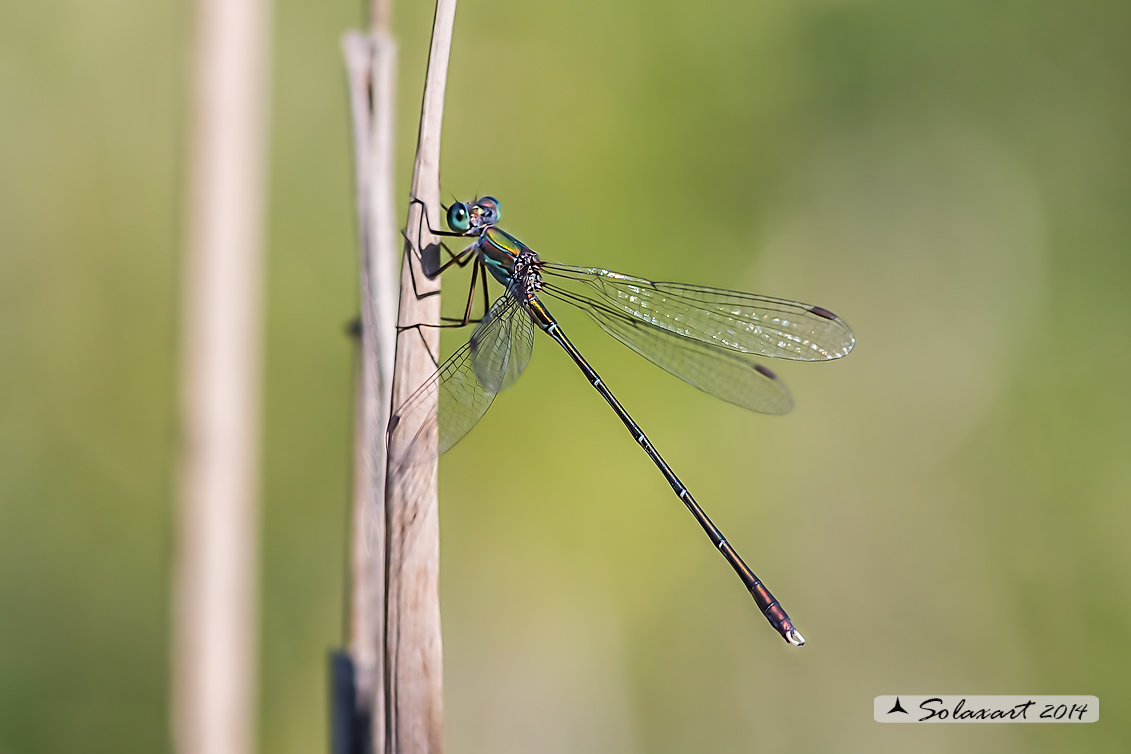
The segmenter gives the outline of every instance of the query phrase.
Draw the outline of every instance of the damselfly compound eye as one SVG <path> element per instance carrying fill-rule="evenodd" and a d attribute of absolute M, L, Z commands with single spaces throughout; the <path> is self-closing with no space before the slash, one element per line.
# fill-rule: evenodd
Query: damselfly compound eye
<path fill-rule="evenodd" d="M 466 232 L 470 227 L 470 216 L 466 206 L 462 203 L 457 202 L 453 204 L 448 208 L 446 220 L 451 230 L 461 233 Z"/>
<path fill-rule="evenodd" d="M 490 224 L 497 224 L 500 218 L 501 212 L 499 201 L 495 198 L 490 196 L 485 196 L 476 203 L 482 210 L 484 214 L 484 219 Z"/>

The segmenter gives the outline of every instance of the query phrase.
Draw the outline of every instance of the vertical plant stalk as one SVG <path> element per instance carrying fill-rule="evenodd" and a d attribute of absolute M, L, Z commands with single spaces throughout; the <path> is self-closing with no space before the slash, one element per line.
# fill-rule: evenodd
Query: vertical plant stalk
<path fill-rule="evenodd" d="M 269 21 L 269 0 L 200 0 L 196 5 L 196 27 L 193 62 L 192 116 L 181 347 L 182 433 L 179 464 L 179 520 L 175 583 L 172 698 L 175 747 L 180 754 L 250 754 L 254 748 L 256 642 L 258 485 L 263 221 L 265 204 Z"/>
<path fill-rule="evenodd" d="M 436 447 L 424 447 L 397 433 L 388 448 L 389 463 L 386 484 L 386 530 L 387 566 L 385 663 L 387 750 L 399 754 L 439 754 L 442 750 L 442 648 L 438 589 L 439 569 L 439 536 Z M 437 0 L 422 107 L 411 193 L 418 201 L 410 204 L 405 231 L 405 255 L 401 274 L 399 324 L 440 323 L 439 280 L 431 281 L 423 274 L 424 255 L 438 253 L 437 240 L 426 227 L 439 227 L 439 162 L 444 95 L 456 5 L 456 0 Z M 399 406 L 434 373 L 439 353 L 439 331 L 435 327 L 403 330 L 398 334 L 392 406 Z M 421 221 L 424 204 L 429 212 L 428 223 Z M 424 432 L 435 444 L 436 432 Z"/>
<path fill-rule="evenodd" d="M 438 594 L 438 528 L 435 447 L 387 447 L 390 406 L 397 406 L 434 372 L 439 340 L 436 329 L 411 330 L 398 337 L 396 325 L 439 322 L 439 281 L 429 281 L 422 272 L 421 249 L 437 252 L 431 235 L 420 236 L 420 205 L 410 205 L 398 298 L 396 228 L 393 197 L 395 45 L 389 33 L 390 2 L 377 0 L 371 6 L 372 33 L 349 32 L 342 40 L 349 81 L 356 161 L 361 293 L 361 349 L 357 404 L 350 638 L 358 712 L 371 722 L 373 752 L 440 752 L 442 744 L 442 660 Z M 413 180 L 413 194 L 429 203 L 433 228 L 438 221 L 440 132 L 447 63 L 454 21 L 455 2 L 441 1 L 436 13 Z M 411 452 L 423 452 L 424 461 L 410 457 Z M 387 458 L 401 459 L 390 471 Z"/>
<path fill-rule="evenodd" d="M 384 751 L 384 660 L 385 512 L 386 428 L 388 423 L 396 344 L 398 235 L 393 199 L 394 121 L 396 46 L 385 27 L 375 27 L 371 33 L 347 32 L 342 41 L 347 70 L 353 126 L 360 253 L 359 257 L 361 316 L 360 359 L 356 394 L 354 499 L 352 525 L 350 655 L 355 669 L 357 713 L 371 719 L 374 751 Z"/>
<path fill-rule="evenodd" d="M 377 330 L 370 259 L 373 254 L 369 199 L 372 181 L 380 179 L 373 175 L 370 156 L 373 114 L 370 108 L 370 73 L 373 45 L 370 36 L 352 30 L 343 37 L 342 44 L 346 64 L 353 128 L 359 249 L 360 317 L 359 358 L 355 396 L 354 498 L 352 507 L 351 544 L 350 654 L 354 665 L 357 704 L 360 709 L 372 709 L 382 644 L 384 561 L 383 451 L 386 443 L 380 427 L 387 410 L 379 367 L 380 342 Z"/>

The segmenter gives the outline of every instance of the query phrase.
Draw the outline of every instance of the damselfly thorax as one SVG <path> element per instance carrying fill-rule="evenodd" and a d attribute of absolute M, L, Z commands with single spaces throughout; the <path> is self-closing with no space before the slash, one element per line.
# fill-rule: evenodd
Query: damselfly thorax
<path fill-rule="evenodd" d="M 475 251 L 493 277 L 515 295 L 527 296 L 532 295 L 542 288 L 539 271 L 540 263 L 538 254 L 517 239 L 494 225 L 481 226 L 475 245 Z"/>

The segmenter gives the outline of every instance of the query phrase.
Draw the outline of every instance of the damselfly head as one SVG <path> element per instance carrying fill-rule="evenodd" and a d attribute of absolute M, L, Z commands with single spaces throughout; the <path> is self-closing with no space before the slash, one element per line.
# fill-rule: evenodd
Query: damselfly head
<path fill-rule="evenodd" d="M 467 235 L 477 235 L 485 228 L 497 224 L 500 216 L 499 201 L 493 197 L 487 196 L 468 203 L 456 202 L 447 208 L 446 220 L 450 229 L 457 233 Z"/>

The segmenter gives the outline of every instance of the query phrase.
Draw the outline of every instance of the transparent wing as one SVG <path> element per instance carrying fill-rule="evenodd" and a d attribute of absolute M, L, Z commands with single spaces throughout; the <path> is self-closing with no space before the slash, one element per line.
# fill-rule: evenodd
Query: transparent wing
<path fill-rule="evenodd" d="M 543 263 L 541 270 L 545 281 L 587 299 L 600 301 L 634 319 L 685 338 L 728 350 L 771 357 L 805 361 L 820 361 L 840 358 L 848 354 L 854 346 L 854 336 L 846 323 L 824 308 L 787 300 L 734 291 L 669 282 L 655 282 L 602 269 Z"/>
<path fill-rule="evenodd" d="M 782 415 L 792 410 L 793 402 L 787 387 L 770 370 L 755 362 L 747 355 L 677 335 L 668 330 L 628 316 L 621 311 L 594 299 L 575 295 L 554 285 L 546 285 L 544 292 L 582 309 L 606 332 L 656 365 L 697 388 L 735 405 L 763 414 Z"/>
<path fill-rule="evenodd" d="M 469 342 L 476 377 L 484 388 L 497 393 L 513 385 L 521 375 L 530 361 L 534 339 L 534 325 L 530 316 L 514 296 L 504 295 L 505 305 L 501 307 L 496 303 L 473 332 Z M 499 326 L 494 326 L 495 320 L 499 320 Z"/>
<path fill-rule="evenodd" d="M 497 392 L 513 383 L 529 361 L 533 342 L 533 325 L 528 314 L 514 297 L 504 294 L 495 303 L 474 331 L 470 340 L 441 365 L 435 374 L 395 411 L 389 434 L 412 437 L 411 446 L 419 444 L 434 445 L 440 455 L 459 442 L 478 423 L 490 406 Z"/>

